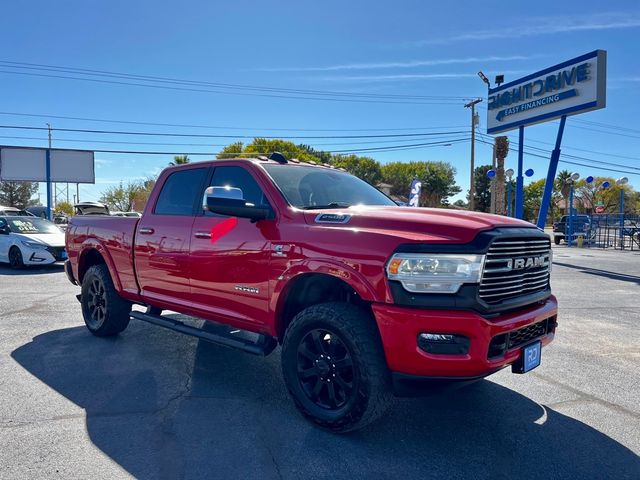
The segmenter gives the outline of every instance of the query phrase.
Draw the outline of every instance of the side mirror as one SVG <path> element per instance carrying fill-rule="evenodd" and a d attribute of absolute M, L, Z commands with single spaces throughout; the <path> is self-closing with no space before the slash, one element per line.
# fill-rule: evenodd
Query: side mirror
<path fill-rule="evenodd" d="M 222 187 L 212 186 L 205 189 L 205 205 L 202 207 L 211 212 L 222 215 L 244 218 L 248 218 L 255 222 L 256 221 L 265 219 L 269 217 L 271 212 L 270 208 L 258 207 L 245 201 L 242 190 L 234 187 Z"/>

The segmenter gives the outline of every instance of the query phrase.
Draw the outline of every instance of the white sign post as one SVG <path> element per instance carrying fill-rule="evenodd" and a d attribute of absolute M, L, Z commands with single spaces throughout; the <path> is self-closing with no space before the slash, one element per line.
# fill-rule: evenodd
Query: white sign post
<path fill-rule="evenodd" d="M 537 223 L 538 228 L 544 228 L 560 154 L 560 146 L 567 116 L 604 108 L 606 104 L 606 50 L 597 50 L 553 66 L 519 79 L 494 88 L 489 88 L 488 101 L 487 134 L 495 134 L 519 128 L 518 166 L 516 181 L 516 218 L 523 218 L 524 191 L 522 171 L 523 161 L 524 127 L 560 118 L 560 123 L 555 148 L 552 153 Z"/>

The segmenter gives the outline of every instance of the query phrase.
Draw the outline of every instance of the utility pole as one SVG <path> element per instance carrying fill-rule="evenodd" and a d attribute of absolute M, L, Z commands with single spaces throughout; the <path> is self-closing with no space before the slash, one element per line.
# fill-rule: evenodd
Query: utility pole
<path fill-rule="evenodd" d="M 469 210 L 472 211 L 475 209 L 475 200 L 474 202 L 475 190 L 474 180 L 475 178 L 475 157 L 474 159 L 475 151 L 475 132 L 476 120 L 475 105 L 482 101 L 481 97 L 464 105 L 466 108 L 471 108 L 471 154 L 470 163 L 471 171 L 470 175 L 469 204 Z"/>

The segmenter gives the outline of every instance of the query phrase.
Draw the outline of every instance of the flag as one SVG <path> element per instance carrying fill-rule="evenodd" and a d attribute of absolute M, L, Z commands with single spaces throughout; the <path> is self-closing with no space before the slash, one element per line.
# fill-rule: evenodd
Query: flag
<path fill-rule="evenodd" d="M 419 202 L 422 184 L 417 178 L 414 178 L 412 182 L 410 187 L 409 202 L 409 207 L 419 207 Z"/>

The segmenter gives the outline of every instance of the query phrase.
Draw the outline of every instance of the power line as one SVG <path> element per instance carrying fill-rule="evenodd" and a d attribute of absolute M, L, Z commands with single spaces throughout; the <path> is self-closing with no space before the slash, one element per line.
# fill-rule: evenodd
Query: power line
<path fill-rule="evenodd" d="M 417 133 L 391 134 L 360 135 L 306 136 L 281 136 L 275 137 L 248 135 L 224 135 L 202 134 L 193 134 L 169 132 L 145 132 L 123 131 L 107 130 L 85 129 L 61 128 L 52 128 L 53 131 L 66 132 L 74 132 L 100 134 L 147 136 L 174 137 L 207 138 L 229 138 L 236 139 L 240 138 L 249 139 L 259 138 L 270 139 L 326 139 L 349 138 L 384 138 L 417 137 L 460 134 L 467 133 L 466 131 L 433 132 Z M 0 128 L 10 129 L 33 130 L 37 131 L 48 130 L 46 127 L 42 127 L 18 125 L 0 125 Z"/>
<path fill-rule="evenodd" d="M 252 130 L 275 131 L 288 131 L 347 132 L 401 131 L 426 130 L 452 128 L 465 128 L 465 126 L 459 126 L 415 127 L 389 128 L 344 129 L 314 129 L 292 128 L 242 127 L 204 125 L 149 122 L 124 120 L 106 119 L 57 115 L 40 114 L 9 112 L 0 112 L 0 115 L 28 117 L 46 118 L 95 122 L 121 124 L 156 126 L 190 128 L 213 129 L 236 130 Z"/>
<path fill-rule="evenodd" d="M 562 158 L 558 161 L 562 163 L 592 168 L 613 172 L 639 176 L 640 172 L 636 172 L 618 169 L 615 169 L 604 167 L 597 165 L 592 165 L 568 160 L 564 160 Z M 548 159 L 549 156 L 542 155 L 534 153 L 525 149 L 525 154 L 530 156 L 544 159 Z M 479 142 L 493 147 L 493 142 L 487 141 L 483 139 Z M 627 168 L 636 168 L 634 167 L 624 166 Z M 600 162 L 609 165 L 611 165 L 605 162 Z"/>
<path fill-rule="evenodd" d="M 318 96 L 307 96 L 299 94 L 288 94 L 260 93 L 241 91 L 222 91 L 209 88 L 200 88 L 171 86 L 163 84 L 145 83 L 126 81 L 107 80 L 100 78 L 91 78 L 79 77 L 68 75 L 59 75 L 1 70 L 0 73 L 36 77 L 66 79 L 98 83 L 151 88 L 169 90 L 232 95 L 286 99 L 340 102 L 383 104 L 426 105 L 454 105 L 460 103 L 459 101 L 448 100 L 434 101 L 410 101 L 387 99 L 369 99 L 357 97 L 346 97 L 343 95 L 332 96 L 328 95 Z"/>
<path fill-rule="evenodd" d="M 113 141 L 103 140 L 83 139 L 56 138 L 56 142 L 86 143 L 93 144 L 108 144 L 131 145 L 145 145 L 168 146 L 193 146 L 216 147 L 225 147 L 229 144 L 192 143 L 170 142 Z M 360 145 L 379 144 L 384 144 L 397 142 L 398 138 L 391 140 L 362 141 L 356 142 L 341 142 L 319 143 L 314 143 L 312 147 L 325 146 Z M 46 138 L 41 137 L 0 135 L 0 138 L 16 140 L 31 140 L 46 141 Z"/>
<path fill-rule="evenodd" d="M 221 88 L 288 93 L 355 97 L 395 99 L 448 100 L 462 101 L 470 97 L 457 96 L 414 95 L 398 94 L 380 94 L 353 92 L 284 88 L 253 85 L 189 80 L 153 75 L 142 75 L 102 70 L 32 63 L 0 60 L 0 64 L 4 64 L 10 68 L 72 73 L 77 74 L 115 78 L 135 79 L 145 81 L 163 82 L 182 85 L 194 85 Z"/>

